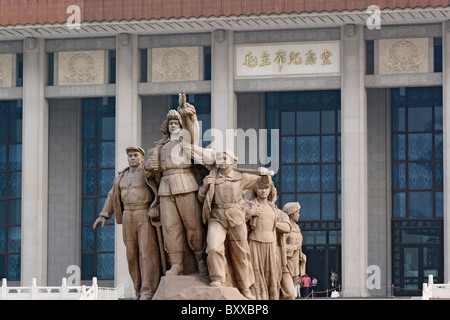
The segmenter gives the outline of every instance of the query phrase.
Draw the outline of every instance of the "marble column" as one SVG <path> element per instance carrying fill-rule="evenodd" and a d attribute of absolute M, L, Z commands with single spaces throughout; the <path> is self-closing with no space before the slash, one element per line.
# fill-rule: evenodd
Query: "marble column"
<path fill-rule="evenodd" d="M 450 104 L 450 21 L 443 22 L 442 36 L 443 44 L 442 48 L 443 54 L 443 169 L 444 171 L 443 175 L 444 183 L 443 189 L 444 195 L 444 215 L 443 220 L 444 224 L 443 228 L 444 238 L 443 249 L 444 247 L 444 283 L 448 283 L 450 280 L 450 202 L 450 132 L 449 128 L 450 124 L 450 110 L 449 112 Z"/>
<path fill-rule="evenodd" d="M 234 130 L 237 129 L 237 101 L 234 89 L 234 35 L 232 31 L 217 30 L 212 33 L 212 54 L 211 107 L 211 124 L 213 140 L 213 148 L 219 149 L 222 147 L 236 151 L 235 147 Z"/>
<path fill-rule="evenodd" d="M 46 66 L 45 59 L 45 39 L 26 38 L 24 42 L 23 57 L 23 72 L 25 76 L 23 84 L 23 129 L 22 154 L 22 203 L 21 266 L 21 282 L 23 286 L 30 286 L 33 277 L 37 279 L 37 285 L 47 285 L 47 249 L 48 205 L 48 103 L 44 96 Z"/>
<path fill-rule="evenodd" d="M 364 85 L 365 59 L 364 26 L 346 25 L 342 27 L 341 42 L 342 63 L 341 73 L 342 85 L 341 89 L 342 161 L 342 277 L 343 295 L 349 297 L 364 297 L 368 295 L 367 284 L 368 240 L 368 194 L 367 141 L 367 110 L 366 91 Z"/>
<path fill-rule="evenodd" d="M 141 115 L 142 109 L 141 100 L 138 94 L 139 70 L 139 58 L 138 39 L 137 35 L 120 34 L 117 36 L 116 51 L 116 137 L 115 149 L 116 147 L 116 170 L 122 170 L 128 166 L 128 162 L 126 152 L 126 147 L 132 145 L 141 145 Z M 122 225 L 116 224 L 115 233 L 115 285 L 124 284 L 125 290 L 125 297 L 130 298 L 134 296 L 134 290 L 131 278 L 129 274 L 128 266 L 126 258 L 126 249 L 123 242 Z"/>

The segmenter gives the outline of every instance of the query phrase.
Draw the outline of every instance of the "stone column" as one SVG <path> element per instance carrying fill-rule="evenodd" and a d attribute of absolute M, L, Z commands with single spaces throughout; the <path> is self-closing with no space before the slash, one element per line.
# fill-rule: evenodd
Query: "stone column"
<path fill-rule="evenodd" d="M 212 64 L 211 97 L 212 101 L 211 108 L 211 121 L 212 135 L 214 136 L 213 147 L 219 148 L 224 147 L 235 151 L 234 135 L 234 131 L 228 130 L 228 136 L 226 136 L 228 129 L 237 129 L 237 101 L 234 89 L 234 35 L 232 31 L 217 30 L 212 33 Z"/>
<path fill-rule="evenodd" d="M 46 66 L 45 59 L 45 39 L 26 38 L 24 42 L 23 59 L 23 71 L 25 75 L 23 85 L 23 125 L 22 158 L 22 207 L 21 262 L 21 284 L 28 287 L 31 283 L 32 278 L 37 278 L 37 285 L 47 285 L 47 252 L 48 188 L 48 103 L 44 96 Z"/>
<path fill-rule="evenodd" d="M 367 224 L 368 212 L 367 125 L 366 91 L 364 85 L 365 61 L 364 26 L 344 25 L 342 29 L 341 41 L 342 65 L 341 72 L 342 86 L 341 90 L 342 152 L 342 283 L 344 296 L 353 297 L 364 297 L 368 295 L 366 283 L 367 279 L 368 247 L 368 228 Z"/>
<path fill-rule="evenodd" d="M 138 94 L 139 68 L 139 60 L 138 39 L 137 35 L 120 34 L 117 36 L 116 51 L 116 138 L 115 148 L 116 152 L 116 170 L 122 170 L 128 166 L 126 151 L 127 146 L 141 144 L 141 113 L 142 109 L 141 100 Z M 126 258 L 126 249 L 123 242 L 122 225 L 116 224 L 115 233 L 115 282 L 116 286 L 122 282 L 125 287 L 125 296 L 130 299 L 134 294 L 134 290 L 131 278 L 129 274 L 128 266 Z"/>
<path fill-rule="evenodd" d="M 450 110 L 449 112 L 450 104 L 450 20 L 443 23 L 442 35 L 443 45 L 442 50 L 443 48 L 443 163 L 444 171 L 443 175 L 444 182 L 444 186 L 443 190 L 444 194 L 444 215 L 443 220 L 444 224 L 443 228 L 444 238 L 443 249 L 444 247 L 444 283 L 448 283 L 450 280 L 450 203 L 450 132 L 449 128 L 450 124 Z"/>

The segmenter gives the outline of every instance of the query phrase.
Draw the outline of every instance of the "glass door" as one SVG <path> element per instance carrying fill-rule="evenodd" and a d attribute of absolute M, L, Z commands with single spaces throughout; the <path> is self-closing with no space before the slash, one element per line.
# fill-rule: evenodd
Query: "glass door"
<path fill-rule="evenodd" d="M 316 289 L 318 293 L 313 296 L 321 297 L 330 296 L 332 287 L 331 278 L 331 273 L 335 272 L 338 276 L 336 287 L 340 284 L 341 268 L 341 245 L 331 246 L 324 245 L 322 246 L 307 246 L 303 250 L 307 257 L 306 268 L 306 272 L 311 278 L 316 277 L 318 281 L 318 285 Z"/>
<path fill-rule="evenodd" d="M 423 283 L 428 282 L 428 276 L 433 275 L 435 283 L 442 282 L 443 278 L 439 271 L 442 270 L 442 264 L 443 262 L 441 256 L 440 247 L 436 245 L 420 245 L 416 246 L 404 246 L 403 249 L 403 295 L 421 295 L 422 291 Z"/>

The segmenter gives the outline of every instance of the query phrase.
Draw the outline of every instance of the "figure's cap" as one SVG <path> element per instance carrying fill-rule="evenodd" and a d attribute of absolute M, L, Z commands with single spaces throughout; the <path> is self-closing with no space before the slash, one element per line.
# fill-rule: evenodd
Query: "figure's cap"
<path fill-rule="evenodd" d="M 161 128 L 161 132 L 165 135 L 169 135 L 168 124 L 170 120 L 178 120 L 182 129 L 184 126 L 182 118 L 180 114 L 177 110 L 173 109 L 172 109 L 167 113 L 166 120 L 162 123 Z"/>
<path fill-rule="evenodd" d="M 171 109 L 167 114 L 167 121 L 174 120 L 178 120 L 182 125 L 182 119 L 180 114 L 177 110 L 173 109 Z"/>
<path fill-rule="evenodd" d="M 290 215 L 294 213 L 299 210 L 300 210 L 301 206 L 300 206 L 299 202 L 290 202 L 285 204 L 282 210 L 284 212 L 288 215 Z"/>
<path fill-rule="evenodd" d="M 130 146 L 126 148 L 126 152 L 128 155 L 128 152 L 132 151 L 136 151 L 140 153 L 144 158 L 145 154 L 145 150 L 138 146 Z"/>
<path fill-rule="evenodd" d="M 234 162 L 232 163 L 236 163 L 238 159 L 234 152 L 228 149 L 221 151 L 216 151 L 215 155 L 217 163 L 221 163 L 222 159 L 223 159 L 223 155 L 227 155 L 227 158 L 231 159 Z"/>

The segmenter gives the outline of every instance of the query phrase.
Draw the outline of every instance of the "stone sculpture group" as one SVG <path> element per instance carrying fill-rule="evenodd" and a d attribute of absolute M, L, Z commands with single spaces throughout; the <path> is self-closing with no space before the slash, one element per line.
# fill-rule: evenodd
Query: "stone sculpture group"
<path fill-rule="evenodd" d="M 103 208 L 93 226 L 103 225 L 114 214 L 117 223 L 123 225 L 123 235 L 129 271 L 134 287 L 136 299 L 151 300 L 164 279 L 174 279 L 193 274 L 208 280 L 210 288 L 237 288 L 242 296 L 248 299 L 295 299 L 295 286 L 304 266 L 305 256 L 302 252 L 302 235 L 297 223 L 301 204 L 297 202 L 287 203 L 281 211 L 276 205 L 277 193 L 272 180 L 273 173 L 263 166 L 256 171 L 234 168 L 237 158 L 232 151 L 207 149 L 199 147 L 199 130 L 195 107 L 186 101 L 185 91 L 179 94 L 179 107 L 169 111 L 161 127 L 163 137 L 148 152 L 148 158 L 144 164 L 145 152 L 139 145 L 126 148 L 129 167 L 119 172 L 109 193 Z"/>

